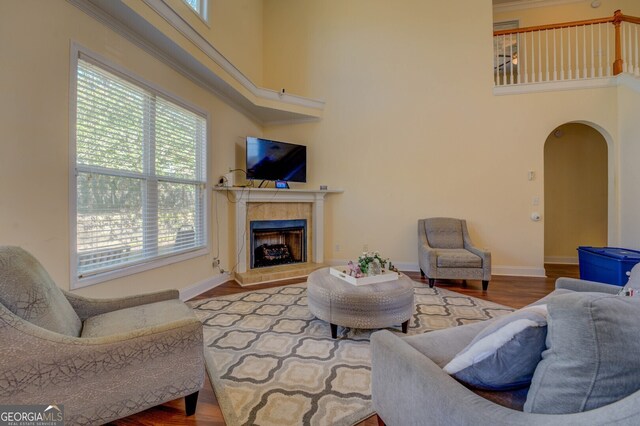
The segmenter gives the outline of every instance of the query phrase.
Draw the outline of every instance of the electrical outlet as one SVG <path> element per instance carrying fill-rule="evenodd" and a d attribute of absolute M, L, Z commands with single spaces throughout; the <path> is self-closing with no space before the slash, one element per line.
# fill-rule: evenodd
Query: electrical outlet
<path fill-rule="evenodd" d="M 367 252 L 369 251 L 369 247 L 368 244 L 364 244 L 363 247 L 363 252 Z"/>
<path fill-rule="evenodd" d="M 341 248 L 340 245 L 341 244 L 336 244 L 335 247 L 335 251 L 338 252 L 339 252 Z"/>

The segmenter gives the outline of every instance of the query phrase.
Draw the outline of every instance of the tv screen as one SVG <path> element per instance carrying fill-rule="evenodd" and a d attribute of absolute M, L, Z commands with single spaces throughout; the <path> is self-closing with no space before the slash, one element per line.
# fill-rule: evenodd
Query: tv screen
<path fill-rule="evenodd" d="M 261 180 L 299 182 L 306 182 L 306 146 L 287 143 L 253 137 L 247 137 L 246 142 L 246 155 L 247 179 Z"/>

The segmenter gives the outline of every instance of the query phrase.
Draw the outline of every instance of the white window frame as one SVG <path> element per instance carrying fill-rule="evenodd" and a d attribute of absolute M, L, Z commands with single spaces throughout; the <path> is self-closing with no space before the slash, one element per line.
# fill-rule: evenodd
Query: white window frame
<path fill-rule="evenodd" d="M 208 12 L 208 0 L 199 0 L 199 6 L 200 4 L 199 10 L 194 9 L 186 0 L 181 0 L 185 3 L 189 10 L 190 10 L 198 16 L 207 26 L 209 25 Z"/>
<path fill-rule="evenodd" d="M 187 101 L 169 92 L 96 53 L 72 41 L 71 44 L 69 118 L 70 141 L 69 158 L 69 210 L 70 232 L 70 289 L 77 289 L 168 265 L 194 258 L 209 255 L 211 251 L 211 234 L 209 225 L 210 215 L 210 196 L 211 188 L 209 174 L 210 154 L 209 143 L 211 123 L 210 114 Z M 81 56 L 85 56 L 106 70 L 137 85 L 141 86 L 166 98 L 172 102 L 206 118 L 206 161 L 204 197 L 204 208 L 203 229 L 206 246 L 189 251 L 175 254 L 170 254 L 132 265 L 124 265 L 119 268 L 80 278 L 78 277 L 77 232 L 77 190 L 76 147 L 77 83 L 78 61 Z"/>

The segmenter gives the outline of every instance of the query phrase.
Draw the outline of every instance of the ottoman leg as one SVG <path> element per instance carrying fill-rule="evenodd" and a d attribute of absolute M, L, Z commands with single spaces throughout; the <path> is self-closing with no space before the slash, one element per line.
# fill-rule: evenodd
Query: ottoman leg
<path fill-rule="evenodd" d="M 332 323 L 330 323 L 331 333 L 333 339 L 334 337 L 334 340 L 337 336 L 337 325 Z"/>
<path fill-rule="evenodd" d="M 403 321 L 401 328 L 402 326 L 402 332 L 405 334 L 407 334 L 408 330 L 409 320 L 408 320 L 404 322 Z"/>

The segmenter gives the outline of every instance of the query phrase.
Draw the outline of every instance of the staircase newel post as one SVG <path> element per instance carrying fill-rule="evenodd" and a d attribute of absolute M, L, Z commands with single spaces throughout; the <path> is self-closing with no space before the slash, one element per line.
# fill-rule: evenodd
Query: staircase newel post
<path fill-rule="evenodd" d="M 614 13 L 614 17 L 613 22 L 615 29 L 615 60 L 613 64 L 613 74 L 617 75 L 623 72 L 623 63 L 621 47 L 621 29 L 622 15 L 621 10 L 616 10 Z"/>

